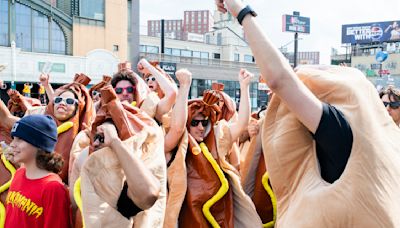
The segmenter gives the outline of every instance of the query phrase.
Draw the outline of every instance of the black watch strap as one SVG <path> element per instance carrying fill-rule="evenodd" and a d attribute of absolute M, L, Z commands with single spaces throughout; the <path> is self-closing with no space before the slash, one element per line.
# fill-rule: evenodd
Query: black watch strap
<path fill-rule="evenodd" d="M 247 14 L 251 14 L 254 17 L 258 16 L 257 15 L 257 13 L 248 5 L 240 11 L 237 17 L 237 19 L 240 25 L 242 25 L 242 23 L 244 19 Z"/>

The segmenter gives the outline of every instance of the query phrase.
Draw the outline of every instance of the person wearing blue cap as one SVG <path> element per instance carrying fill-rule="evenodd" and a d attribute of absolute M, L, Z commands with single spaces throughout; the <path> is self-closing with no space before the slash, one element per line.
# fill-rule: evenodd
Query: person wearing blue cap
<path fill-rule="evenodd" d="M 70 227 L 71 223 L 71 216 L 70 201 L 68 191 L 57 174 L 62 170 L 63 162 L 61 155 L 53 152 L 57 141 L 57 127 L 55 122 L 49 115 L 31 115 L 21 119 L 15 123 L 11 131 L 11 136 L 14 138 L 10 145 L 14 156 L 14 162 L 22 164 L 21 168 L 17 170 L 11 184 L 6 201 L 6 214 L 5 227 Z"/>

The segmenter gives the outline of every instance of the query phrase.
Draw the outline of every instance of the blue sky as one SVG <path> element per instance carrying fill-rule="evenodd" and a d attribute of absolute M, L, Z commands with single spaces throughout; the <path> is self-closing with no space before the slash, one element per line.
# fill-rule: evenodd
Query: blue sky
<path fill-rule="evenodd" d="M 299 51 L 321 51 L 321 63 L 329 64 L 331 48 L 339 48 L 339 52 L 345 49 L 340 50 L 341 44 L 341 24 L 347 24 L 369 22 L 400 20 L 400 0 L 386 0 L 382 1 L 368 0 L 342 0 L 328 1 L 304 0 L 300 1 L 280 0 L 276 1 L 262 0 L 249 0 L 245 2 L 251 5 L 259 15 L 258 19 L 267 34 L 277 47 L 287 44 L 293 40 L 293 33 L 282 33 L 282 14 L 290 14 L 294 11 L 299 11 L 302 16 L 311 17 L 311 34 L 307 35 L 301 35 L 302 40 L 299 41 Z M 148 19 L 178 19 L 183 18 L 183 10 L 200 10 L 207 9 L 214 12 L 215 8 L 213 0 L 141 0 L 141 26 L 145 26 Z M 286 48 L 293 49 L 293 44 L 289 44 Z"/>

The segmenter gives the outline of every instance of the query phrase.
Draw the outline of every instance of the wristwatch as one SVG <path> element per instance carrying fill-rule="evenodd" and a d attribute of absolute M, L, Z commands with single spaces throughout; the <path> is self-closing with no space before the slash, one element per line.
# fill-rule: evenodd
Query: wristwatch
<path fill-rule="evenodd" d="M 258 16 L 257 15 L 257 13 L 248 5 L 240 11 L 237 17 L 237 19 L 240 25 L 242 25 L 242 23 L 244 19 L 247 14 L 251 14 L 254 17 Z"/>

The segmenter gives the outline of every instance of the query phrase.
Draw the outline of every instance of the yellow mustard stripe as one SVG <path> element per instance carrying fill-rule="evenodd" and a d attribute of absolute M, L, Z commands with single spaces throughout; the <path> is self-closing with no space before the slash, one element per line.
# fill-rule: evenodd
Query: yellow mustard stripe
<path fill-rule="evenodd" d="M 84 218 L 82 208 L 81 188 L 81 177 L 79 177 L 76 181 L 74 187 L 74 198 L 77 205 L 81 214 L 82 219 L 82 223 L 83 227 L 84 228 L 85 226 Z"/>
<path fill-rule="evenodd" d="M 62 123 L 61 125 L 57 127 L 57 133 L 60 134 L 68 130 L 73 126 L 73 122 L 69 121 Z"/>
<path fill-rule="evenodd" d="M 4 154 L 1 154 L 1 159 L 5 166 L 7 170 L 11 173 L 11 177 L 9 181 L 8 181 L 0 187 L 0 193 L 2 193 L 8 190 L 11 184 L 11 182 L 13 178 L 16 171 L 15 167 L 5 158 Z M 5 207 L 0 201 L 0 228 L 3 228 L 5 224 L 5 220 L 6 214 Z"/>
<path fill-rule="evenodd" d="M 277 210 L 277 203 L 276 198 L 268 182 L 269 178 L 268 172 L 267 172 L 263 175 L 262 179 L 262 183 L 264 188 L 267 192 L 271 199 L 272 204 L 273 208 L 273 221 L 271 221 L 263 225 L 264 228 L 273 228 L 275 224 L 276 220 Z"/>
<path fill-rule="evenodd" d="M 221 186 L 220 188 L 215 195 L 204 204 L 202 210 L 204 215 L 208 221 L 212 226 L 214 228 L 220 227 L 219 225 L 212 215 L 210 211 L 210 208 L 218 201 L 228 192 L 229 188 L 229 184 L 223 172 L 219 166 L 216 161 L 212 156 L 207 147 L 205 143 L 200 143 L 200 147 L 202 152 L 211 165 L 218 176 L 221 182 Z"/>

